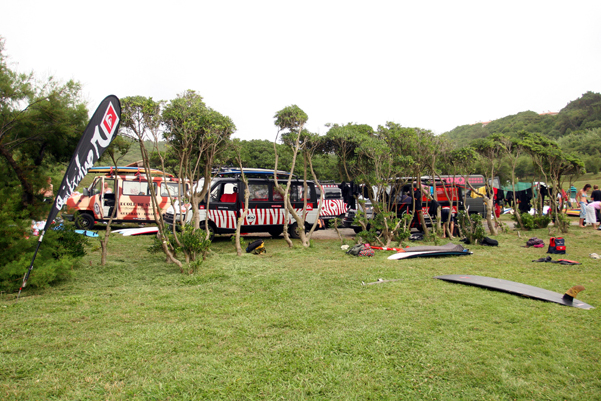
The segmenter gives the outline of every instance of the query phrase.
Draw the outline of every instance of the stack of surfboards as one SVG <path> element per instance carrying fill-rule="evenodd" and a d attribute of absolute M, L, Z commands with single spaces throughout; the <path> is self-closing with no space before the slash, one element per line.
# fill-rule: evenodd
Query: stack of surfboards
<path fill-rule="evenodd" d="M 403 251 L 392 255 L 387 258 L 390 260 L 396 260 L 420 257 L 458 256 L 471 255 L 472 252 L 460 245 L 449 242 L 448 244 L 440 246 L 421 246 L 404 248 Z"/>

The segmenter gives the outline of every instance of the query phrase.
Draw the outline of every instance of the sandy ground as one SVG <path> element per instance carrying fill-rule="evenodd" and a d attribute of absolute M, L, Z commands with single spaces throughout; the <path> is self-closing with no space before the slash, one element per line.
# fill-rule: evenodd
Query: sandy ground
<path fill-rule="evenodd" d="M 327 229 L 325 230 L 315 230 L 312 236 L 312 239 L 318 239 L 337 240 L 339 239 L 338 235 L 334 229 Z M 355 233 L 353 229 L 343 228 L 339 229 L 341 234 L 344 239 L 350 239 L 354 237 Z M 243 236 L 262 238 L 272 238 L 268 233 L 248 233 Z M 283 238 L 282 234 L 281 236 L 277 238 Z"/>
<path fill-rule="evenodd" d="M 314 232 L 312 238 L 317 239 L 339 239 L 338 235 L 334 229 L 327 229 Z M 343 238 L 352 238 L 356 235 L 353 229 L 347 228 L 340 228 L 339 231 Z"/>

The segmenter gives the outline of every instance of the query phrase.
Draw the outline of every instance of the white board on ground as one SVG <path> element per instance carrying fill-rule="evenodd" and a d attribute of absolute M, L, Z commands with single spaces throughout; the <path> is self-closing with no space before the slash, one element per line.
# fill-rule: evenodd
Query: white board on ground
<path fill-rule="evenodd" d="M 141 235 L 146 234 L 150 234 L 158 232 L 158 227 L 144 227 L 142 228 L 138 228 L 124 229 L 113 231 L 113 233 L 116 233 L 121 234 L 124 236 Z"/>

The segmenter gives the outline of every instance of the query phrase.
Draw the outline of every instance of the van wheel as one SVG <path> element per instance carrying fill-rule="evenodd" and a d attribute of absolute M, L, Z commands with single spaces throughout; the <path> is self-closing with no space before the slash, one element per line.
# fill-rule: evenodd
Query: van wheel
<path fill-rule="evenodd" d="M 215 234 L 213 227 L 209 224 L 208 226 L 208 230 L 205 227 L 205 223 L 201 223 L 200 226 L 201 229 L 207 231 L 209 231 L 209 240 L 212 241 L 214 240 Z"/>
<path fill-rule="evenodd" d="M 289 234 L 290 238 L 296 239 L 300 239 L 300 235 L 297 229 L 298 227 L 298 225 L 295 221 L 289 228 Z"/>
<path fill-rule="evenodd" d="M 94 226 L 95 220 L 93 216 L 89 214 L 85 213 L 78 213 L 75 217 L 75 225 L 78 229 L 89 230 L 93 228 Z"/>
<path fill-rule="evenodd" d="M 273 231 L 269 231 L 269 234 L 273 237 L 275 238 L 280 236 L 283 232 L 282 230 L 271 230 Z"/>

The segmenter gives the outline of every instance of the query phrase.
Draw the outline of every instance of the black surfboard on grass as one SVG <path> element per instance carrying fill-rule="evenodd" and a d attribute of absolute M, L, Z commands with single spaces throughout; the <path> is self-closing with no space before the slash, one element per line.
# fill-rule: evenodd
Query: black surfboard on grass
<path fill-rule="evenodd" d="M 482 276 L 468 275 L 443 275 L 434 278 L 446 281 L 476 286 L 523 296 L 540 300 L 557 303 L 562 305 L 585 309 L 591 309 L 595 307 L 573 298 L 581 291 L 585 289 L 581 286 L 574 286 L 564 294 L 562 294 L 525 284 L 496 278 Z"/>

